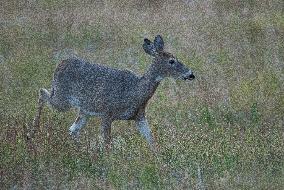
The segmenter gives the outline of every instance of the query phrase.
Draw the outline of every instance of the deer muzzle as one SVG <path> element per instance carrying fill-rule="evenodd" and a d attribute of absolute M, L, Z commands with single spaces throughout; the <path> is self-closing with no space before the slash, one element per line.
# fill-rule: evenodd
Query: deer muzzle
<path fill-rule="evenodd" d="M 195 79 L 195 75 L 191 72 L 187 72 L 187 73 L 183 75 L 183 79 L 186 80 L 191 80 Z"/>

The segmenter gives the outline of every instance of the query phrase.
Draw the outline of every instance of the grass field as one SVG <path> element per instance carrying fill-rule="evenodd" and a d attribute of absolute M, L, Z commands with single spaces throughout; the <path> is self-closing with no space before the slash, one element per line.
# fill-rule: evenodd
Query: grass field
<path fill-rule="evenodd" d="M 1 128 L 0 185 L 1 189 L 284 189 L 284 96 L 283 92 L 284 44 L 284 3 L 280 0 L 199 0 L 168 1 L 133 0 L 127 1 L 93 0 L 1 0 L 0 5 L 0 123 Z M 112 133 L 113 141 L 112 150 L 108 153 L 103 151 L 98 118 L 92 118 L 81 134 L 79 146 L 68 136 L 68 129 L 75 119 L 77 110 L 62 113 L 45 108 L 39 131 L 34 138 L 35 146 L 31 146 L 27 140 L 26 135 L 35 114 L 39 87 L 50 88 L 53 72 L 60 60 L 75 55 L 90 61 L 122 69 L 128 69 L 140 75 L 146 70 L 151 61 L 150 57 L 145 54 L 142 47 L 144 36 L 153 39 L 156 34 L 161 34 L 164 38 L 167 50 L 174 54 L 195 72 L 196 80 L 191 82 L 177 81 L 168 78 L 162 82 L 148 106 L 147 113 L 151 128 L 159 145 L 160 151 L 156 156 L 150 151 L 145 140 L 139 135 L 132 122 L 119 121 L 113 123 Z"/>

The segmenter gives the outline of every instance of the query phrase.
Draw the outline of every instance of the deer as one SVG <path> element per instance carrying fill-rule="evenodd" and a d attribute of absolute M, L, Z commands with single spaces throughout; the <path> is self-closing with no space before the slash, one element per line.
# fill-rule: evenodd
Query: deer
<path fill-rule="evenodd" d="M 175 79 L 188 80 L 192 80 L 196 77 L 191 70 L 182 63 L 172 54 L 164 50 L 164 42 L 161 35 L 157 35 L 153 42 L 144 37 L 143 50 L 154 59 L 144 74 L 139 76 L 128 70 L 124 70 L 112 68 L 99 64 L 87 62 L 78 58 L 68 58 L 57 65 L 54 73 L 50 92 L 42 87 L 39 91 L 38 106 L 36 115 L 34 119 L 34 126 L 38 126 L 44 105 L 47 104 L 49 107 L 58 111 L 65 112 L 73 108 L 78 109 L 78 115 L 75 121 L 69 129 L 69 133 L 74 139 L 78 139 L 80 131 L 86 124 L 88 120 L 91 116 L 95 116 L 101 118 L 101 133 L 105 146 L 109 146 L 111 142 L 111 126 L 113 121 L 118 120 L 134 120 L 137 129 L 147 142 L 151 149 L 155 149 L 155 142 L 148 122 L 146 116 L 146 107 L 149 100 L 152 97 L 162 80 L 167 77 L 171 77 Z"/>

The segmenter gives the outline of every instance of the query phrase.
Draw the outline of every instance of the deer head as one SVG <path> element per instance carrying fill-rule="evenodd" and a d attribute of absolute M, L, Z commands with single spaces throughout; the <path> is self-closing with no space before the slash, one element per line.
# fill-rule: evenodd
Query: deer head
<path fill-rule="evenodd" d="M 176 79 L 191 80 L 193 80 L 195 77 L 190 69 L 188 68 L 182 63 L 172 54 L 168 52 L 164 51 L 164 43 L 163 38 L 159 35 L 157 35 L 152 43 L 149 39 L 145 38 L 144 41 L 143 48 L 147 54 L 148 54 L 154 57 L 154 61 L 153 65 L 158 79 L 156 80 L 160 80 L 166 77 L 172 77 Z"/>

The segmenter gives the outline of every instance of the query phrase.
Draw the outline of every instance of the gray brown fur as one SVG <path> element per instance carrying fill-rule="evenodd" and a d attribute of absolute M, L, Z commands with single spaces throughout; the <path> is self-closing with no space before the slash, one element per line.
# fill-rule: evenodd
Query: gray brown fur
<path fill-rule="evenodd" d="M 73 107 L 78 108 L 79 112 L 78 117 L 70 129 L 70 133 L 75 136 L 78 136 L 80 130 L 86 123 L 89 116 L 99 116 L 102 120 L 102 133 L 105 139 L 106 144 L 110 144 L 110 139 L 111 123 L 115 120 L 135 120 L 137 128 L 143 136 L 147 139 L 148 143 L 152 146 L 153 140 L 150 129 L 147 122 L 145 114 L 145 109 L 148 101 L 152 96 L 163 78 L 168 77 L 173 77 L 179 79 L 194 79 L 192 72 L 181 63 L 171 54 L 164 51 L 164 43 L 162 38 L 159 34 L 155 39 L 153 44 L 149 39 L 144 39 L 143 47 L 146 53 L 154 57 L 153 62 L 143 76 L 140 77 L 129 71 L 110 68 L 102 65 L 88 63 L 88 62 L 74 58 L 62 61 L 57 67 L 54 74 L 54 78 L 52 84 L 51 93 L 44 89 L 40 89 L 39 102 L 39 110 L 35 120 L 38 123 L 42 106 L 47 102 L 51 107 L 61 111 L 67 111 Z"/>

